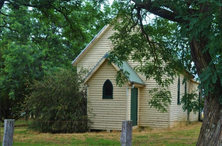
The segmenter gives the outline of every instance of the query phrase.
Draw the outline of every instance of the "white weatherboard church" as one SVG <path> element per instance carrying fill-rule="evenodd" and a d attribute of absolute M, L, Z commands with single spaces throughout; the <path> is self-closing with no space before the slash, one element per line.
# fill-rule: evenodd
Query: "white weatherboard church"
<path fill-rule="evenodd" d="M 162 128 L 173 127 L 177 122 L 186 120 L 187 112 L 183 112 L 180 102 L 181 97 L 186 93 L 184 92 L 190 93 L 194 91 L 198 92 L 197 88 L 198 84 L 193 79 L 185 83 L 187 84 L 182 84 L 183 78 L 182 73 L 179 78 L 175 79 L 174 83 L 170 85 L 169 89 L 173 98 L 170 106 L 169 104 L 168 112 L 164 113 L 159 112 L 154 108 L 150 108 L 148 102 L 151 98 L 149 95 L 149 89 L 158 88 L 157 83 L 152 79 L 146 80 L 146 77 L 134 71 L 135 63 L 131 60 L 123 63 L 123 70 L 130 72 L 129 81 L 121 87 L 117 86 L 115 81 L 117 72 L 120 68 L 116 64 L 107 65 L 108 61 L 107 57 L 108 53 L 113 47 L 112 42 L 108 39 L 114 32 L 113 27 L 107 24 L 97 35 L 77 57 L 72 63 L 73 66 L 77 66 L 78 72 L 82 67 L 90 71 L 85 78 L 84 82 L 87 86 L 87 94 L 88 102 L 87 106 L 91 110 L 87 113 L 92 123 L 90 123 L 90 129 L 107 130 L 121 130 L 122 122 L 126 120 L 133 120 L 133 126 L 146 126 Z M 190 121 L 198 121 L 198 114 L 190 113 Z"/>

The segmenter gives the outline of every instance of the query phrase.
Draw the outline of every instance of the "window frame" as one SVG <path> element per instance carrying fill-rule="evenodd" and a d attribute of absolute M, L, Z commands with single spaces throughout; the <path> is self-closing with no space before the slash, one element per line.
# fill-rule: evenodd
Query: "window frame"
<path fill-rule="evenodd" d="M 113 99 L 113 86 L 112 82 L 108 79 L 104 82 L 103 87 L 103 92 L 102 99 Z M 111 95 L 106 95 L 106 89 L 105 89 L 107 85 L 106 84 L 112 85 L 111 86 Z"/>
<path fill-rule="evenodd" d="M 177 105 L 181 105 L 180 96 L 180 76 L 178 77 L 178 81 L 177 94 Z"/>

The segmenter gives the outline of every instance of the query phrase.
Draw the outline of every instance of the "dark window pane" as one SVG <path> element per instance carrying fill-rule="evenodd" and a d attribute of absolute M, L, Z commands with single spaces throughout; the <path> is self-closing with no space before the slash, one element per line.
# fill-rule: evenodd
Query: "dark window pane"
<path fill-rule="evenodd" d="M 103 98 L 108 99 L 112 99 L 113 97 L 113 88 L 112 84 L 110 80 L 106 80 L 103 86 Z"/>
<path fill-rule="evenodd" d="M 107 82 L 106 86 L 105 87 L 105 95 L 112 95 L 112 86 L 110 82 Z"/>

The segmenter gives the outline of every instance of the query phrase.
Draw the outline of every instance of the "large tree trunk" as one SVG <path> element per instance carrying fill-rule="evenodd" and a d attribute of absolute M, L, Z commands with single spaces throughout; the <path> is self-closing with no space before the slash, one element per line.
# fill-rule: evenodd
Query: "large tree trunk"
<path fill-rule="evenodd" d="M 222 146 L 222 107 L 219 102 L 218 97 L 217 95 L 212 94 L 208 94 L 208 96 L 205 96 L 204 116 L 203 124 L 202 125 L 198 140 L 197 145 L 198 146 Z"/>
<path fill-rule="evenodd" d="M 208 95 L 204 97 L 204 103 L 205 101 L 204 108 L 204 118 L 203 122 L 199 136 L 197 144 L 197 146 L 222 146 L 222 106 L 219 101 L 219 97 L 221 93 L 220 91 L 216 92 L 218 93 L 208 93 Z M 207 41 L 203 36 L 198 43 L 194 37 L 190 44 L 191 52 L 192 57 L 196 67 L 199 75 L 200 75 L 204 68 L 205 68 L 209 67 L 209 64 L 212 60 L 209 52 L 207 51 L 204 53 L 202 53 L 203 49 L 204 49 L 206 44 L 207 44 Z M 219 79 L 214 85 L 211 85 L 214 87 L 219 90 L 220 90 L 222 89 Z"/>
<path fill-rule="evenodd" d="M 210 88 L 214 88 L 213 92 L 209 91 L 207 96 L 205 92 L 204 103 L 204 117 L 202 126 L 200 132 L 197 144 L 197 146 L 222 146 L 222 106 L 220 102 L 219 103 L 219 98 L 222 94 L 222 86 L 220 81 L 220 77 L 217 77 L 217 79 L 216 83 L 211 83 Z M 206 46 L 209 42 L 208 38 L 200 33 L 200 40 L 198 41 L 197 42 L 195 38 L 193 38 L 190 44 L 191 54 L 197 70 L 199 77 L 203 70 L 208 68 L 210 67 L 212 68 L 212 72 L 217 70 L 216 66 L 213 63 L 209 50 L 205 51 L 206 52 L 202 51 L 206 48 Z M 209 15 L 211 14 L 207 12 L 212 11 L 210 5 L 209 7 L 207 2 L 206 5 L 201 5 L 200 9 L 200 13 L 204 15 L 203 19 Z M 205 85 L 204 81 L 201 84 Z M 210 27 L 209 25 L 209 29 L 210 31 Z"/>

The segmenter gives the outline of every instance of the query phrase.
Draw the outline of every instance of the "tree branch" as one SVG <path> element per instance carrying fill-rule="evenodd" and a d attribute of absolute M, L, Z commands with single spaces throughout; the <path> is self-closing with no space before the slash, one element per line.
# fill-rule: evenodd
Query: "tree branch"
<path fill-rule="evenodd" d="M 38 4 L 34 4 L 22 3 L 21 1 L 17 2 L 21 5 L 29 7 L 38 8 L 49 8 L 53 5 L 49 2 L 47 4 L 46 1 L 43 5 L 42 3 Z"/>
<path fill-rule="evenodd" d="M 136 0 L 132 0 L 138 8 L 147 10 L 148 11 L 151 13 L 152 13 L 166 19 L 176 22 L 180 23 L 184 22 L 184 20 L 180 18 L 175 18 L 178 16 L 177 7 L 176 5 L 170 4 L 169 1 L 167 5 L 166 0 L 162 0 L 150 2 L 152 1 L 148 0 L 150 1 L 139 2 Z M 193 9 L 188 9 L 186 10 L 190 13 L 193 13 L 197 11 Z M 165 4 L 160 6 L 163 6 L 161 7 L 156 6 L 161 4 L 159 3 L 163 4 L 161 3 Z"/>
<path fill-rule="evenodd" d="M 4 28 L 2 27 L 7 28 L 12 31 L 19 32 L 15 30 L 8 26 L 7 27 L 7 23 L 4 19 L 3 22 L 4 20 L 4 25 L 0 26 L 0 27 Z"/>
<path fill-rule="evenodd" d="M 3 6 L 5 1 L 5 0 L 0 0 L 0 11 Z"/>
<path fill-rule="evenodd" d="M 7 17 L 16 17 L 16 15 L 9 15 L 4 13 L 0 11 L 0 15 L 1 14 Z"/>
<path fill-rule="evenodd" d="M 5 16 L 9 16 L 10 15 L 4 14 L 4 13 L 0 11 L 0 15 L 1 14 Z"/>

